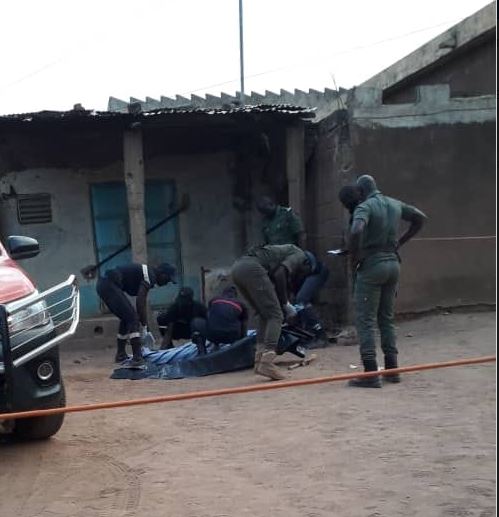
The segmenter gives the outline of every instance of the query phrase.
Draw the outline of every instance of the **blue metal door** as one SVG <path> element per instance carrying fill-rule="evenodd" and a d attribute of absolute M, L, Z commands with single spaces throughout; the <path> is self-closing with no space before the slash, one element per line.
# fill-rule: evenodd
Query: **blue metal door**
<path fill-rule="evenodd" d="M 130 235 L 126 192 L 126 188 L 123 182 L 92 184 L 91 194 L 95 243 L 98 261 L 102 260 L 127 243 Z M 179 281 L 181 281 L 181 267 L 179 237 L 177 219 L 173 219 L 147 236 L 148 256 L 149 264 L 154 265 L 163 262 L 168 262 L 177 268 Z M 149 228 L 163 219 L 175 208 L 175 190 L 174 183 L 168 181 L 152 180 L 145 183 L 145 199 L 146 227 Z M 163 307 L 171 302 L 177 290 L 174 286 L 170 285 L 166 287 L 152 289 L 149 296 L 150 304 L 155 308 Z M 101 274 L 108 269 L 131 262 L 131 250 L 128 249 L 111 260 L 102 267 Z"/>

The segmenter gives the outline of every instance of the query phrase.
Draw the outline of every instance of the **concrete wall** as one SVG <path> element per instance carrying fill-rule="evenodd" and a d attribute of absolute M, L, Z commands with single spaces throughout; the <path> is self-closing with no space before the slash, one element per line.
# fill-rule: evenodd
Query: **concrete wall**
<path fill-rule="evenodd" d="M 461 51 L 450 54 L 448 58 L 437 67 L 430 68 L 383 92 L 383 103 L 387 104 L 398 103 L 412 103 L 417 101 L 417 87 L 422 85 L 443 84 L 449 85 L 451 97 L 465 97 L 485 95 L 494 95 L 496 90 L 496 51 L 495 30 Z"/>
<path fill-rule="evenodd" d="M 352 171 L 353 166 L 347 115 L 346 109 L 335 113 L 320 123 L 316 129 L 316 146 L 307 165 L 306 177 L 307 235 L 307 246 L 326 264 L 330 271 L 329 281 L 321 293 L 320 306 L 323 318 L 330 327 L 345 325 L 349 317 L 350 294 L 350 282 L 348 277 L 346 259 L 327 255 L 328 250 L 343 247 L 348 227 L 348 217 L 338 200 L 338 192 L 342 186 L 353 180 Z"/>
<path fill-rule="evenodd" d="M 25 171 L 9 173 L 0 178 L 0 193 L 10 192 L 11 186 L 19 194 L 51 193 L 53 219 L 51 223 L 42 224 L 20 225 L 17 218 L 17 203 L 15 198 L 0 201 L 0 229 L 3 237 L 10 235 L 25 235 L 36 238 L 40 244 L 41 252 L 37 257 L 23 261 L 22 265 L 35 281 L 40 289 L 45 289 L 63 280 L 70 274 L 79 274 L 79 270 L 86 265 L 95 264 L 95 255 L 90 204 L 89 187 L 87 175 L 81 170 L 45 168 L 47 169 L 30 169 Z M 85 312 L 94 312 L 99 310 L 95 296 L 87 296 L 95 287 L 89 284 L 80 277 L 82 295 L 85 299 Z"/>
<path fill-rule="evenodd" d="M 438 306 L 453 306 L 495 302 L 495 249 L 496 245 L 495 198 L 496 167 L 495 158 L 496 133 L 495 114 L 495 95 L 451 100 L 448 85 L 421 87 L 418 92 L 419 103 L 412 105 L 381 105 L 381 90 L 359 90 L 351 101 L 351 135 L 356 169 L 359 173 L 368 171 L 376 177 L 382 192 L 417 206 L 427 213 L 429 220 L 422 234 L 402 251 L 403 271 L 397 307 L 400 312 L 420 311 Z"/>
<path fill-rule="evenodd" d="M 85 317 L 98 314 L 97 299 L 94 295 L 95 281 L 89 282 L 80 277 L 79 271 L 83 267 L 96 262 L 90 204 L 90 185 L 97 182 L 118 181 L 122 179 L 122 165 L 119 161 L 104 169 L 84 170 L 42 168 L 4 174 L 0 180 L 0 192 L 9 192 L 12 186 L 18 194 L 50 192 L 52 196 L 53 222 L 48 224 L 20 225 L 17 220 L 15 199 L 0 201 L 1 228 L 3 236 L 11 234 L 24 234 L 39 239 L 42 250 L 39 256 L 22 264 L 39 284 L 42 289 L 59 281 L 70 273 L 78 273 L 83 295 L 83 310 Z M 191 204 L 187 212 L 182 214 L 179 221 L 184 284 L 193 287 L 199 296 L 201 267 L 214 268 L 230 266 L 240 251 L 236 248 L 235 229 L 235 210 L 232 203 L 231 152 L 206 154 L 201 157 L 177 156 L 153 158 L 146 162 L 146 179 L 158 178 L 172 180 L 176 183 L 178 197 L 187 192 L 190 196 Z"/>
<path fill-rule="evenodd" d="M 434 71 L 443 67 L 459 53 L 476 45 L 485 39 L 495 41 L 496 21 L 496 2 L 494 1 L 431 40 L 411 53 L 369 79 L 359 86 L 379 88 L 384 91 L 395 89 L 416 77 L 426 74 L 429 70 Z M 487 73 L 487 69 L 480 72 L 480 77 Z M 491 71 L 495 71 L 494 65 Z M 440 81 L 444 83 L 448 81 Z"/>

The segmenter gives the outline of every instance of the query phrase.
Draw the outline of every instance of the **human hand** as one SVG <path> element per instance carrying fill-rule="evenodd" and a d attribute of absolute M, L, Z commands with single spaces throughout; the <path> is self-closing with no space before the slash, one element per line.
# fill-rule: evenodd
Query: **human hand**
<path fill-rule="evenodd" d="M 286 322 L 292 321 L 297 316 L 297 312 L 293 305 L 291 303 L 287 302 L 284 306 L 283 308 L 284 318 Z"/>

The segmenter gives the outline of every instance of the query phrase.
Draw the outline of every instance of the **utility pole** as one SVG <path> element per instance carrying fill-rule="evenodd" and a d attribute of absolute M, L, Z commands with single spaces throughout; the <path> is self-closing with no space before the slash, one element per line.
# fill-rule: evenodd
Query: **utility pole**
<path fill-rule="evenodd" d="M 244 48 L 243 25 L 243 0 L 239 0 L 239 24 L 240 46 L 240 105 L 243 106 L 245 105 L 245 97 L 244 74 Z"/>

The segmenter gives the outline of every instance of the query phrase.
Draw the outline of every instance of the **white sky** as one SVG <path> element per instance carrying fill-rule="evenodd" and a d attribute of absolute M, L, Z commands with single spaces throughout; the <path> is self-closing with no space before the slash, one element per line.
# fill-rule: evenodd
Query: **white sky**
<path fill-rule="evenodd" d="M 239 87 L 239 39 L 238 0 L 1 0 L 0 5 L 0 114 L 19 113 L 48 109 L 67 110 L 79 101 L 88 109 L 106 110 L 109 95 L 123 99 L 167 96 L 226 92 L 233 94 Z M 334 88 L 334 84 L 348 88 L 360 83 L 385 68 L 456 23 L 488 4 L 488 0 L 244 0 L 245 63 L 246 91 Z"/>

